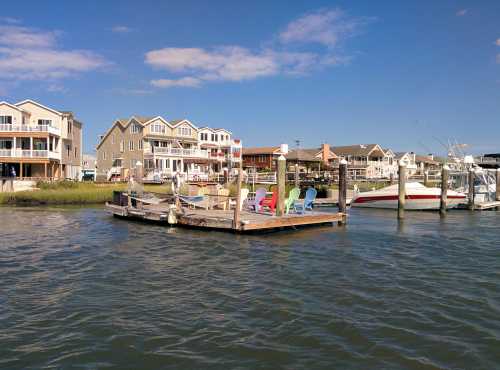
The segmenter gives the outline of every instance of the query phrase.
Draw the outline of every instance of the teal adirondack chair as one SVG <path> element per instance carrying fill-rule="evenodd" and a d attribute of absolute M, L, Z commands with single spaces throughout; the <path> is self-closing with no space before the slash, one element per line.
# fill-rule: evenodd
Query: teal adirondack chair
<path fill-rule="evenodd" d="M 285 201 L 285 206 L 286 214 L 288 214 L 290 210 L 290 208 L 293 208 L 296 201 L 299 199 L 300 195 L 300 188 L 294 188 L 289 191 L 289 196 Z"/>
<path fill-rule="evenodd" d="M 312 212 L 313 204 L 314 200 L 316 199 L 317 193 L 316 189 L 312 188 L 308 188 L 307 192 L 306 190 L 306 195 L 304 200 L 303 203 L 295 202 L 294 207 L 295 211 L 299 213 L 305 213 L 306 210 L 311 210 Z"/>

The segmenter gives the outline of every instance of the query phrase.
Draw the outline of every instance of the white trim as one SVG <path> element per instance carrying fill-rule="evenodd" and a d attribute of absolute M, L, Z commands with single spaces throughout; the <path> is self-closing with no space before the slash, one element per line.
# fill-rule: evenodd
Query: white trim
<path fill-rule="evenodd" d="M 11 108 L 16 109 L 16 110 L 21 112 L 30 114 L 31 113 L 23 109 L 16 106 L 16 105 L 9 103 L 5 101 L 0 101 L 0 105 L 6 105 Z"/>
<path fill-rule="evenodd" d="M 173 125 L 172 124 L 172 128 L 176 128 L 181 125 L 187 123 L 189 125 L 198 132 L 199 129 L 192 123 L 189 120 L 185 119 L 184 119 L 179 122 Z"/>
<path fill-rule="evenodd" d="M 147 121 L 143 124 L 142 124 L 144 127 L 151 124 L 152 123 L 157 120 L 159 120 L 163 122 L 165 124 L 171 128 L 173 128 L 173 126 L 166 120 L 162 117 L 161 116 L 157 116 Z"/>
<path fill-rule="evenodd" d="M 30 99 L 26 99 L 26 100 L 16 103 L 15 106 L 17 106 L 22 105 L 27 103 L 31 103 L 38 106 L 42 108 L 58 115 L 63 116 L 63 113 L 60 112 L 51 108 L 47 107 L 43 105 L 42 104 Z"/>

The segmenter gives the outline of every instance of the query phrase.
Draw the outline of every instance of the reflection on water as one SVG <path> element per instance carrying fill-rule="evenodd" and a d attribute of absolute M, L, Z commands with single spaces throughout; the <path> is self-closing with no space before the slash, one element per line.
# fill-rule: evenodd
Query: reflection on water
<path fill-rule="evenodd" d="M 170 228 L 114 219 L 98 208 L 66 208 L 44 209 L 0 208 L 0 369 L 76 368 L 163 369 L 248 369 L 494 369 L 500 362 L 500 250 L 498 242 L 499 214 L 495 212 L 471 213 L 464 211 L 451 212 L 442 221 L 436 213 L 408 212 L 404 224 L 398 224 L 393 211 L 353 210 L 347 227 L 320 227 L 287 232 L 245 236 Z"/>

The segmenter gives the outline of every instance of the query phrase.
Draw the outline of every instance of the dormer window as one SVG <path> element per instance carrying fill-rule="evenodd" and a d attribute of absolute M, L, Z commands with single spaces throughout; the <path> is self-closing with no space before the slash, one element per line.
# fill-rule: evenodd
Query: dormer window
<path fill-rule="evenodd" d="M 155 123 L 151 125 L 151 132 L 154 133 L 165 134 L 165 126 L 163 124 L 159 123 Z"/>
<path fill-rule="evenodd" d="M 140 125 L 133 123 L 135 124 L 132 124 L 130 129 L 131 133 L 139 133 L 141 129 Z"/>

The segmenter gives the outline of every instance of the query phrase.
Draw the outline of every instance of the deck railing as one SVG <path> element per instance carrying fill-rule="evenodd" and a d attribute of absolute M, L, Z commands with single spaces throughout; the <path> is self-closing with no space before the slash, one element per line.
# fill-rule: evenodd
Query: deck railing
<path fill-rule="evenodd" d="M 58 135 L 60 135 L 60 129 L 49 125 L 39 125 L 35 126 L 25 125 L 0 124 L 0 132 L 46 132 Z"/>
<path fill-rule="evenodd" d="M 51 151 L 47 150 L 36 150 L 14 149 L 0 149 L 0 157 L 19 158 L 58 158 L 58 152 Z"/>
<path fill-rule="evenodd" d="M 203 158 L 208 158 L 209 156 L 207 151 L 196 149 L 173 148 L 163 147 L 153 147 L 153 153 L 158 154 L 176 156 L 182 157 Z"/>

